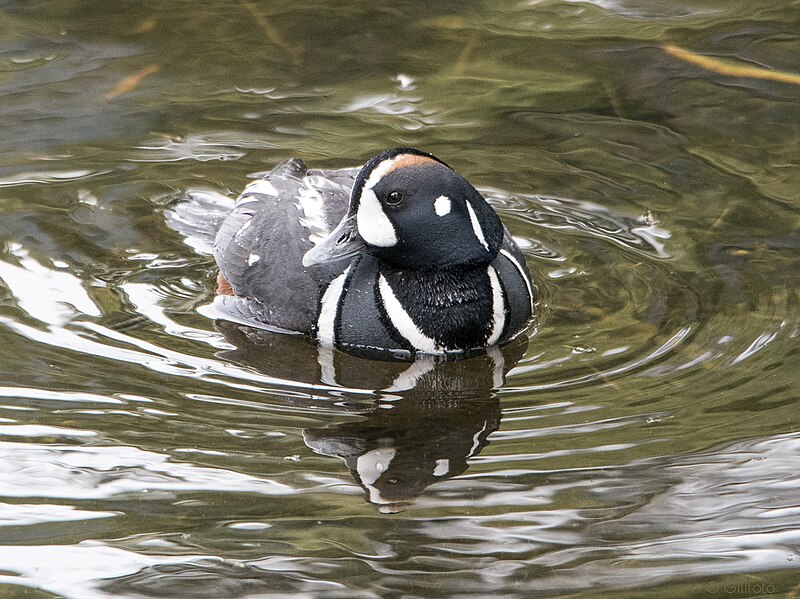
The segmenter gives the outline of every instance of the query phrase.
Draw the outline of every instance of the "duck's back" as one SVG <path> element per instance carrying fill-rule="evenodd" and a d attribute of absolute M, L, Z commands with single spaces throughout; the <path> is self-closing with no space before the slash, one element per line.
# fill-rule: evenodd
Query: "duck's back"
<path fill-rule="evenodd" d="M 263 324 L 291 331 L 310 333 L 317 318 L 321 294 L 329 282 L 345 269 L 348 261 L 302 267 L 302 256 L 318 241 L 328 235 L 346 213 L 350 191 L 358 168 L 335 171 L 308 170 L 302 160 L 292 159 L 279 165 L 247 186 L 222 224 L 215 238 L 214 255 L 220 270 L 220 295 L 217 301 L 218 307 L 231 319 Z"/>

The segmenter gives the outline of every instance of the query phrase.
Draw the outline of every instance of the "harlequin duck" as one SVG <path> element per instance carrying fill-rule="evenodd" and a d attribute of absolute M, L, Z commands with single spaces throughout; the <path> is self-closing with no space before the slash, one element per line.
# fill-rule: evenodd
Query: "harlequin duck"
<path fill-rule="evenodd" d="M 438 158 L 416 149 L 396 148 L 373 157 L 362 168 L 333 171 L 309 170 L 301 160 L 289 159 L 247 186 L 215 236 L 214 255 L 220 270 L 216 305 L 225 319 L 312 335 L 321 344 L 345 349 L 438 354 L 462 353 L 501 343 L 525 330 L 538 295 L 521 252 L 494 211 L 474 187 Z"/>

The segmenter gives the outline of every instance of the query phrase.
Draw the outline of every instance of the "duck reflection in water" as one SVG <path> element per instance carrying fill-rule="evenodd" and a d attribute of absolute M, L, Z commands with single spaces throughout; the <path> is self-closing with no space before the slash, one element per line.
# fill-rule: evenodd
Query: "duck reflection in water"
<path fill-rule="evenodd" d="M 219 320 L 215 325 L 236 349 L 223 352 L 219 357 L 252 367 L 270 376 L 291 380 L 304 375 L 304 383 L 340 386 L 345 389 L 373 389 L 377 396 L 374 407 L 358 421 L 307 429 L 303 433 L 305 443 L 313 452 L 342 459 L 355 480 L 365 491 L 367 501 L 380 507 L 381 512 L 396 512 L 422 494 L 429 485 L 463 473 L 468 468 L 468 459 L 478 454 L 488 443 L 488 436 L 500 426 L 500 405 L 493 390 L 502 385 L 506 374 L 523 355 L 527 342 L 524 336 L 504 346 L 490 348 L 486 353 L 470 357 L 418 356 L 413 362 L 369 359 L 314 345 L 303 337 L 275 333 Z"/>

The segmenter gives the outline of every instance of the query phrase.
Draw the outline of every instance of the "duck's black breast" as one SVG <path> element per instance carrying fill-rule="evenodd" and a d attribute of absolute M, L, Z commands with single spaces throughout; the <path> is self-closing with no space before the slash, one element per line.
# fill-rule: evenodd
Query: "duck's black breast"
<path fill-rule="evenodd" d="M 316 322 L 321 295 L 329 282 L 342 273 L 348 265 L 347 260 L 303 268 L 302 257 L 317 241 L 325 237 L 339 222 L 347 210 L 350 191 L 357 170 L 327 171 L 310 171 L 301 160 L 290 159 L 248 185 L 219 229 L 215 240 L 214 255 L 222 276 L 230 286 L 230 293 L 217 297 L 217 305 L 229 319 L 262 324 L 291 331 L 310 333 Z"/>

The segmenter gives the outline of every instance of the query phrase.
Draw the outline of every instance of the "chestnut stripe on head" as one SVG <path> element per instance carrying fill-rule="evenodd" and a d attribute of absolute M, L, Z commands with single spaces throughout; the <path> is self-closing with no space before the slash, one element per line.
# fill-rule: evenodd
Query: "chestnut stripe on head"
<path fill-rule="evenodd" d="M 401 168 L 424 165 L 428 164 L 429 165 L 441 164 L 441 163 L 427 156 L 415 154 L 400 154 L 389 161 L 391 165 L 384 174 L 384 176 L 392 172 Z"/>
<path fill-rule="evenodd" d="M 412 154 L 401 154 L 384 160 L 377 164 L 372 170 L 364 185 L 364 189 L 372 189 L 384 177 L 393 172 L 401 168 L 416 166 L 427 164 L 431 165 L 442 164 L 427 156 Z"/>

